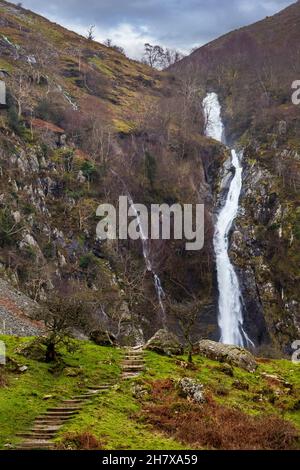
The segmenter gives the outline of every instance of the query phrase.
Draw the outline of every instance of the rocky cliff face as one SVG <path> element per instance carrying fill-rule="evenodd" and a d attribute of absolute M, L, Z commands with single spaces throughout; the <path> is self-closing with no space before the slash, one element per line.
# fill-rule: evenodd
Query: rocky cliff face
<path fill-rule="evenodd" d="M 246 320 L 252 333 L 258 344 L 266 343 L 270 341 L 278 344 L 288 353 L 292 343 L 299 334 L 299 290 L 297 284 L 297 268 L 295 264 L 295 259 L 297 252 L 296 226 L 293 222 L 296 208 L 290 199 L 288 201 L 283 191 L 282 183 L 278 177 L 263 164 L 263 149 L 259 147 L 245 149 L 244 166 L 245 164 L 243 192 L 242 196 L 240 216 L 236 224 L 236 228 L 232 236 L 231 254 L 239 272 L 245 303 L 245 310 Z M 285 154 L 286 150 L 272 150 L 276 159 Z"/>

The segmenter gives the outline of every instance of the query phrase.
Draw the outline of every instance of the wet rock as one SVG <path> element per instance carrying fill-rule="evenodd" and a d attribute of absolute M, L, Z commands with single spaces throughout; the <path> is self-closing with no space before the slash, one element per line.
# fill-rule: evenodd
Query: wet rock
<path fill-rule="evenodd" d="M 197 346 L 197 350 L 199 354 L 204 356 L 210 359 L 236 366 L 246 370 L 249 372 L 253 372 L 257 369 L 257 365 L 256 361 L 254 357 L 250 352 L 243 348 L 235 346 L 230 345 L 226 345 L 208 340 L 204 340 L 199 342 Z"/>
<path fill-rule="evenodd" d="M 170 356 L 175 355 L 179 355 L 183 354 L 183 348 L 178 338 L 172 333 L 166 330 L 159 330 L 146 344 L 145 349 L 156 352 L 162 354 Z"/>

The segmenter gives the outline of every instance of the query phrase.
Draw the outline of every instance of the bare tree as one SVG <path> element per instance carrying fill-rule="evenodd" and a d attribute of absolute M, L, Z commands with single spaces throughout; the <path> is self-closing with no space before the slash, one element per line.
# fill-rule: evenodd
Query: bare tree
<path fill-rule="evenodd" d="M 144 62 L 151 66 L 153 68 L 162 68 L 160 69 L 166 68 L 180 61 L 184 57 L 182 53 L 177 50 L 167 48 L 165 49 L 159 45 L 152 45 L 147 43 L 143 46 L 145 47 L 144 58 Z"/>
<path fill-rule="evenodd" d="M 188 362 L 191 363 L 193 362 L 193 349 L 194 345 L 193 338 L 193 331 L 201 309 L 202 303 L 197 299 L 193 298 L 193 300 L 182 303 L 169 303 L 169 307 L 172 315 L 175 320 L 179 323 L 185 342 L 187 346 L 188 354 Z"/>
<path fill-rule="evenodd" d="M 30 96 L 30 93 L 32 84 L 28 77 L 22 73 L 21 73 L 17 75 L 16 75 L 11 83 L 11 93 L 17 104 L 18 111 L 18 115 L 19 119 L 22 116 L 23 106 Z"/>
<path fill-rule="evenodd" d="M 164 52 L 163 61 L 163 67 L 166 68 L 172 65 L 177 63 L 181 60 L 183 59 L 184 55 L 179 51 L 175 49 L 170 49 L 166 48 Z"/>
<path fill-rule="evenodd" d="M 53 362 L 57 360 L 58 356 L 58 347 L 64 345 L 71 351 L 73 346 L 72 341 L 72 330 L 75 328 L 83 328 L 87 322 L 87 307 L 83 301 L 77 298 L 66 298 L 61 295 L 58 295 L 49 300 L 39 318 L 43 320 L 46 326 L 46 338 L 43 338 L 43 341 L 46 346 L 46 351 L 45 358 L 46 362 Z"/>
<path fill-rule="evenodd" d="M 95 25 L 91 25 L 88 30 L 87 32 L 87 36 L 86 36 L 89 41 L 94 41 L 95 39 Z"/>
<path fill-rule="evenodd" d="M 148 43 L 146 43 L 144 47 L 145 47 L 144 58 L 145 63 L 147 63 L 150 67 L 154 68 L 158 68 L 162 66 L 164 58 L 164 50 L 161 46 L 157 45 L 152 45 Z"/>

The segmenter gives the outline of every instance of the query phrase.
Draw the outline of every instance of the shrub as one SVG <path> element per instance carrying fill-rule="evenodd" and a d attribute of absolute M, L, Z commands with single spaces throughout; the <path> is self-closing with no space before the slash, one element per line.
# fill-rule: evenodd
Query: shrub
<path fill-rule="evenodd" d="M 89 254 L 81 256 L 80 261 L 79 259 L 79 264 L 80 268 L 85 270 L 94 265 L 95 259 L 94 255 L 90 253 Z"/>
<path fill-rule="evenodd" d="M 153 187 L 156 175 L 157 170 L 157 166 L 155 157 L 148 152 L 146 152 L 145 157 L 145 167 L 146 175 L 150 183 L 151 187 Z"/>
<path fill-rule="evenodd" d="M 16 109 L 15 106 L 11 106 L 8 111 L 8 124 L 11 129 L 18 135 L 21 136 L 24 129 L 22 122 L 19 117 Z"/>
<path fill-rule="evenodd" d="M 97 172 L 97 170 L 95 164 L 91 162 L 87 161 L 86 161 L 82 164 L 81 169 L 81 170 L 84 176 L 90 181 L 92 180 L 92 178 L 96 176 Z"/>
<path fill-rule="evenodd" d="M 34 114 L 39 118 L 43 120 L 51 122 L 57 125 L 61 125 L 65 108 L 66 108 L 65 104 L 62 102 L 61 98 L 54 94 L 53 94 L 41 100 L 35 110 Z"/>

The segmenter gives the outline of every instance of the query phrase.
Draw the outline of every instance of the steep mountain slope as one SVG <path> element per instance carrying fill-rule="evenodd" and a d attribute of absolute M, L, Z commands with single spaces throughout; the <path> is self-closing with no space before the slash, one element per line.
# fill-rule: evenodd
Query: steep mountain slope
<path fill-rule="evenodd" d="M 271 339 L 278 341 L 288 351 L 292 342 L 299 336 L 300 315 L 299 262 L 300 239 L 299 234 L 300 214 L 299 203 L 300 167 L 299 148 L 300 108 L 292 103 L 292 83 L 300 78 L 300 3 L 297 2 L 278 14 L 252 25 L 230 33 L 197 50 L 171 69 L 176 75 L 194 75 L 198 77 L 199 85 L 205 90 L 218 92 L 222 102 L 228 142 L 244 148 L 244 182 L 240 214 L 232 238 L 232 258 L 238 271 L 242 286 L 245 304 L 245 317 L 252 333 L 258 342 L 265 341 L 257 328 L 259 315 L 264 314 Z"/>
<path fill-rule="evenodd" d="M 215 175 L 226 156 L 225 149 L 199 134 L 203 124 L 198 92 L 189 80 L 174 77 L 128 59 L 119 52 L 73 33 L 23 8 L 0 0 L 0 79 L 6 83 L 8 109 L 0 112 L 0 249 L 1 275 L 38 301 L 45 301 L 52 295 L 80 296 L 93 311 L 93 323 L 89 328 L 103 327 L 111 329 L 119 336 L 120 341 L 133 343 L 141 339 L 141 333 L 147 338 L 161 326 L 161 315 L 151 274 L 146 269 L 139 241 L 101 243 L 96 240 L 96 210 L 99 204 L 110 202 L 116 206 L 120 194 L 129 191 L 134 201 L 148 205 L 152 203 L 206 203 L 206 240 L 204 250 L 194 253 L 184 252 L 185 240 L 151 244 L 152 263 L 160 277 L 167 296 L 165 301 L 169 323 L 178 330 L 178 321 L 173 319 L 171 304 L 201 302 L 197 326 L 205 336 L 216 331 L 216 311 L 214 306 L 212 256 L 212 216 Z"/>

